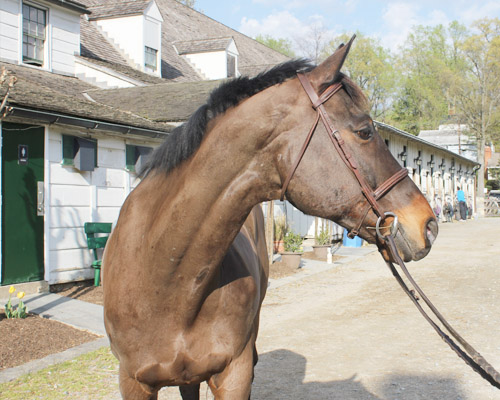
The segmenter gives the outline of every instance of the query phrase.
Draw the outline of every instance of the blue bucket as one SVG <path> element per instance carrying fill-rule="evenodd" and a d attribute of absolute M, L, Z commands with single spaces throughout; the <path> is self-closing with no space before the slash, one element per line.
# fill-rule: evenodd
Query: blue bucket
<path fill-rule="evenodd" d="M 352 239 L 351 240 L 348 236 L 347 238 L 347 231 L 348 230 L 344 229 L 343 236 L 343 246 L 348 247 L 361 247 L 363 242 L 363 241 L 361 238 L 357 236 Z"/>

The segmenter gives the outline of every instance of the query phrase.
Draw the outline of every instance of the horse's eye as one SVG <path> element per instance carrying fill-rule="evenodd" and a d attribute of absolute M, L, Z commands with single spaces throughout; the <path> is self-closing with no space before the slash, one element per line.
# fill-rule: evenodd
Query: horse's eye
<path fill-rule="evenodd" d="M 361 139 L 366 140 L 370 139 L 373 135 L 374 132 L 372 126 L 368 126 L 370 127 L 367 127 L 358 131 L 356 131 L 356 133 Z"/>

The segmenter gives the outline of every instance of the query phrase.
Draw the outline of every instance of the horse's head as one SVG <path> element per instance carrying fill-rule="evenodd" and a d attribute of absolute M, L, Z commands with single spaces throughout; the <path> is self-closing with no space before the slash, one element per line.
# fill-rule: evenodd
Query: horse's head
<path fill-rule="evenodd" d="M 437 235 L 438 226 L 433 212 L 424 196 L 391 154 L 384 141 L 378 133 L 368 112 L 368 102 L 360 89 L 340 71 L 353 39 L 347 45 L 339 47 L 336 52 L 321 64 L 304 75 L 305 79 L 294 79 L 288 83 L 290 108 L 282 122 L 278 141 L 280 148 L 276 161 L 281 181 L 284 185 L 287 199 L 305 213 L 333 220 L 350 230 L 359 231 L 359 236 L 371 243 L 376 243 L 380 246 L 383 242 L 374 229 L 378 221 L 383 235 L 384 229 L 393 223 L 393 217 L 378 220 L 377 214 L 392 213 L 397 216 L 399 227 L 395 239 L 400 254 L 405 261 L 422 259 L 428 252 Z M 317 117 L 319 121 L 295 170 L 295 164 L 302 153 L 304 142 Z M 326 119 L 321 118 L 315 109 L 322 100 Z M 313 108 L 316 94 L 321 98 Z M 375 195 L 375 201 L 371 201 L 371 207 L 367 199 Z M 323 94 L 335 92 L 330 98 Z M 329 119 L 331 128 L 327 128 Z"/>

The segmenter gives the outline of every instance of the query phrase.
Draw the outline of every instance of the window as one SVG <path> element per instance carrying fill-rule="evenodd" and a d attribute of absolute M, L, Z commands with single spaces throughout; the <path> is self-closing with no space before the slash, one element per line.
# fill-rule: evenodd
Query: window
<path fill-rule="evenodd" d="M 81 171 L 93 171 L 97 166 L 97 141 L 92 139 L 83 138 L 66 135 L 62 136 L 63 153 L 62 165 L 72 166 Z"/>
<path fill-rule="evenodd" d="M 141 146 L 130 145 L 126 145 L 126 170 L 133 172 L 140 172 L 145 164 L 146 161 L 153 149 L 149 147 Z"/>
<path fill-rule="evenodd" d="M 149 47 L 145 46 L 145 66 L 150 68 L 154 71 L 158 70 L 157 69 L 157 50 L 154 49 Z"/>
<path fill-rule="evenodd" d="M 236 57 L 228 54 L 227 57 L 227 77 L 229 78 L 236 77 Z"/>
<path fill-rule="evenodd" d="M 27 4 L 23 3 L 23 62 L 29 64 L 42 66 L 44 62 L 44 45 L 46 37 L 46 11 Z"/>

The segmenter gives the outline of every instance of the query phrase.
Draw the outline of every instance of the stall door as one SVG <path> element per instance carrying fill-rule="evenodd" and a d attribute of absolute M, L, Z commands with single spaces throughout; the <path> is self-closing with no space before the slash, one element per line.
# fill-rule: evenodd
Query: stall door
<path fill-rule="evenodd" d="M 44 261 L 43 248 L 44 228 L 43 205 L 44 153 L 44 128 L 18 124 L 2 123 L 2 132 L 2 248 L 1 285 L 42 280 L 44 276 Z"/>

